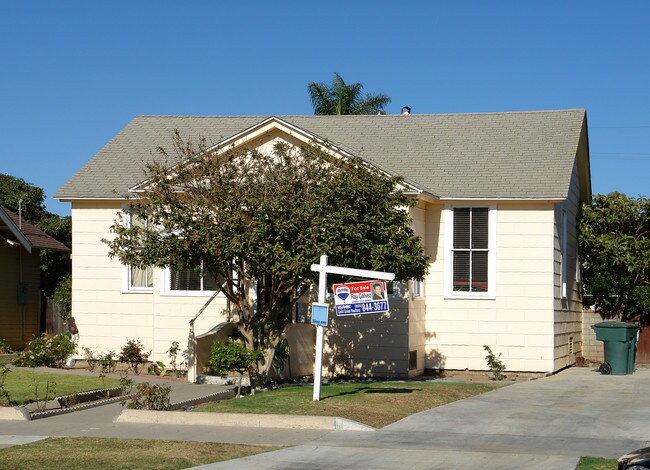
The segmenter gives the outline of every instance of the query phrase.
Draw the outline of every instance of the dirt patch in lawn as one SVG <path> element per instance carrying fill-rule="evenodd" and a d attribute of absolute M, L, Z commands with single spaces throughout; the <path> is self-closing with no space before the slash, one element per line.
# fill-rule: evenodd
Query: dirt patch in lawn
<path fill-rule="evenodd" d="M 416 380 L 443 380 L 469 382 L 482 383 L 490 383 L 495 381 L 492 373 L 488 371 L 460 370 L 447 370 L 427 369 L 424 374 L 416 378 Z M 546 373 L 522 372 L 514 372 L 504 371 L 503 373 L 506 377 L 503 381 L 505 382 L 533 380 L 550 375 Z"/>

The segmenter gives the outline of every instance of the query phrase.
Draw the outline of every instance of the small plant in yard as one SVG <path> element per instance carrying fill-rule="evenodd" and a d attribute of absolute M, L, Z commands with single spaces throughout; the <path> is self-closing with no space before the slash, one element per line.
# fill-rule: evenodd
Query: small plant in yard
<path fill-rule="evenodd" d="M 154 361 L 147 369 L 147 373 L 151 375 L 155 375 L 164 376 L 166 372 L 166 366 L 163 362 L 159 361 Z"/>
<path fill-rule="evenodd" d="M 36 379 L 36 375 L 34 373 L 32 376 L 32 387 L 34 395 L 34 400 L 37 404 L 37 411 L 44 411 L 46 408 L 47 402 L 51 400 L 55 397 L 56 389 L 56 382 L 53 380 L 46 379 L 44 391 L 41 385 Z"/>
<path fill-rule="evenodd" d="M 108 352 L 98 358 L 98 362 L 102 370 L 102 373 L 106 374 L 107 373 L 111 373 L 115 371 L 117 364 L 116 354 L 113 350 Z"/>
<path fill-rule="evenodd" d="M 95 352 L 87 347 L 82 348 L 87 367 L 90 372 L 94 372 L 95 369 L 99 363 L 99 358 Z"/>
<path fill-rule="evenodd" d="M 123 346 L 119 357 L 119 361 L 128 364 L 135 374 L 140 374 L 142 366 L 146 363 L 151 352 L 146 352 L 143 344 L 138 340 L 128 340 L 126 345 Z"/>
<path fill-rule="evenodd" d="M 170 405 L 169 395 L 171 390 L 170 386 L 152 384 L 145 382 L 137 385 L 136 394 L 126 406 L 131 409 L 146 410 L 167 410 Z M 123 406 L 126 402 L 122 402 Z"/>
<path fill-rule="evenodd" d="M 76 343 L 72 338 L 70 333 L 66 332 L 53 336 L 46 334 L 39 336 L 34 336 L 30 342 L 14 361 L 14 364 L 18 366 L 29 367 L 47 366 L 52 367 L 62 367 L 68 357 L 76 352 Z"/>
<path fill-rule="evenodd" d="M 170 365 L 174 372 L 177 377 L 181 377 L 183 368 L 187 367 L 188 351 L 184 350 L 181 352 L 180 347 L 178 341 L 173 341 L 170 347 L 167 351 L 167 354 L 170 359 Z M 181 354 L 183 359 L 179 364 L 178 359 L 179 352 Z"/>
<path fill-rule="evenodd" d="M 11 370 L 5 364 L 0 364 L 0 406 L 8 405 L 12 404 L 11 398 L 9 392 L 5 388 L 5 383 L 7 375 Z"/>
<path fill-rule="evenodd" d="M 492 373 L 495 380 L 500 381 L 506 378 L 506 377 L 502 372 L 506 370 L 506 367 L 500 359 L 502 352 L 497 356 L 493 353 L 488 345 L 484 345 L 483 349 L 488 353 L 486 357 L 487 363 Z"/>
<path fill-rule="evenodd" d="M 237 397 L 241 397 L 241 386 L 243 375 L 256 362 L 263 358 L 262 352 L 248 350 L 244 345 L 238 342 L 214 342 L 211 347 L 211 352 L 209 364 L 212 370 L 217 374 L 224 374 L 232 371 L 239 373 Z"/>
<path fill-rule="evenodd" d="M 129 395 L 132 391 L 134 385 L 134 381 L 127 376 L 125 375 L 121 375 L 119 383 L 120 383 L 120 387 L 122 390 L 122 394 L 125 395 Z M 124 401 L 123 404 L 124 406 Z"/>
<path fill-rule="evenodd" d="M 0 338 L 0 354 L 10 354 L 13 352 L 11 348 L 6 340 L 2 338 Z"/>

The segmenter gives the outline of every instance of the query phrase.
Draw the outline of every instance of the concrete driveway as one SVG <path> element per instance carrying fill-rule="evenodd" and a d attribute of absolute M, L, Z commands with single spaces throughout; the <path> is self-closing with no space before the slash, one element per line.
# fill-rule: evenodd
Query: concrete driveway
<path fill-rule="evenodd" d="M 455 469 L 462 468 L 507 469 L 512 468 L 574 470 L 580 456 L 598 456 L 616 458 L 631 450 L 648 445 L 650 438 L 650 368 L 641 367 L 632 375 L 604 377 L 591 368 L 573 367 L 550 377 L 514 384 L 495 391 L 416 414 L 375 432 L 335 431 L 307 444 L 265 454 L 198 467 L 202 469 L 239 469 L 243 468 L 286 469 L 364 468 L 383 469 Z"/>

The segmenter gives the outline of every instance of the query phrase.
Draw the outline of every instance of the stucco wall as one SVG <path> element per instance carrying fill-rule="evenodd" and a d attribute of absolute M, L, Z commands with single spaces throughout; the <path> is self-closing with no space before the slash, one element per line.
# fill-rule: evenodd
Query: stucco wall
<path fill-rule="evenodd" d="M 502 354 L 501 358 L 508 370 L 527 371 L 552 371 L 554 366 L 553 289 L 554 208 L 552 203 L 507 203 L 495 202 L 496 214 L 496 284 L 495 297 L 482 299 L 456 298 L 445 298 L 444 282 L 446 257 L 444 233 L 444 204 L 430 204 L 427 209 L 426 239 L 429 253 L 433 260 L 426 286 L 426 340 L 427 368 L 438 368 L 483 370 L 487 368 L 483 346 L 488 345 L 496 355 Z M 467 207 L 489 204 L 483 201 L 478 202 L 464 201 L 458 204 Z"/>

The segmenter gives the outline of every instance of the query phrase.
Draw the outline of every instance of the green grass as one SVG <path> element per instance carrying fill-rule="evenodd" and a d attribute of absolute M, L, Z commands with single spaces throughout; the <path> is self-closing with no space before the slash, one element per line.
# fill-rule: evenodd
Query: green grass
<path fill-rule="evenodd" d="M 50 438 L 34 443 L 0 450 L 0 469 L 41 470 L 45 468 L 53 470 L 122 469 L 145 470 L 153 469 L 160 470 L 180 469 L 233 459 L 278 449 L 278 447 L 254 446 L 234 444 L 164 441 L 85 438 Z"/>
<path fill-rule="evenodd" d="M 199 406 L 195 411 L 209 412 L 264 413 L 304 415 L 333 416 L 351 419 L 375 427 L 382 427 L 415 413 L 434 407 L 489 391 L 504 385 L 497 383 L 451 383 L 403 382 L 364 382 L 323 385 L 321 389 L 321 401 L 313 402 L 313 386 L 291 386 L 257 394 L 239 399 L 228 400 Z"/>
<path fill-rule="evenodd" d="M 617 466 L 617 459 L 610 459 L 594 457 L 581 457 L 580 461 L 575 470 L 616 470 Z"/>
<path fill-rule="evenodd" d="M 97 376 L 87 376 L 47 373 L 25 370 L 10 369 L 5 381 L 4 388 L 9 394 L 12 404 L 19 405 L 35 401 L 44 399 L 48 381 L 53 392 L 50 392 L 50 399 L 54 397 L 85 391 L 119 386 L 119 380 L 110 378 L 101 379 Z"/>
<path fill-rule="evenodd" d="M 16 359 L 18 356 L 18 354 L 13 353 L 11 354 L 0 354 L 0 365 L 2 365 L 11 364 L 15 358 Z"/>

